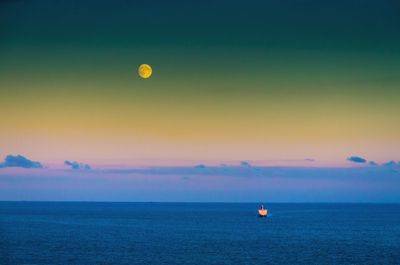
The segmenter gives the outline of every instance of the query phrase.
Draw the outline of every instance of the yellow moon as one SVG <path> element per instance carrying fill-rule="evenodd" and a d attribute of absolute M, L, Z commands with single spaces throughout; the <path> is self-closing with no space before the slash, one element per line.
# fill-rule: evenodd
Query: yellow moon
<path fill-rule="evenodd" d="M 150 65 L 146 64 L 141 64 L 138 69 L 138 73 L 141 78 L 145 79 L 149 78 L 152 74 L 152 69 Z"/>

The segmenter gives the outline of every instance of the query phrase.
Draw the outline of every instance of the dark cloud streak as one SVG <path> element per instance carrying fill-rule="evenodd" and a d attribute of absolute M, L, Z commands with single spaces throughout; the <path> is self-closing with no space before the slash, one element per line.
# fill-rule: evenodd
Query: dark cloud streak
<path fill-rule="evenodd" d="M 348 158 L 347 157 L 347 161 L 349 161 L 355 163 L 366 163 L 367 161 L 367 160 L 361 157 L 357 156 L 352 156 Z"/>
<path fill-rule="evenodd" d="M 71 169 L 76 170 L 91 170 L 91 169 L 90 165 L 81 163 L 74 161 L 68 161 L 68 160 L 64 162 L 64 164 L 71 167 Z"/>
<path fill-rule="evenodd" d="M 25 168 L 43 168 L 43 166 L 40 162 L 34 161 L 31 160 L 21 155 L 15 155 L 17 156 L 11 155 L 7 155 L 4 160 L 4 162 L 0 163 L 0 168 L 14 167 Z"/>

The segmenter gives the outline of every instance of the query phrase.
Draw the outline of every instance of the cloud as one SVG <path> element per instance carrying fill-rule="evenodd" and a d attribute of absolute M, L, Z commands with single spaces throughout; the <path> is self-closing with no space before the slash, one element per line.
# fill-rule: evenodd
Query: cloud
<path fill-rule="evenodd" d="M 249 162 L 245 161 L 241 161 L 240 164 L 242 166 L 247 167 L 251 167 L 251 164 Z"/>
<path fill-rule="evenodd" d="M 306 158 L 305 161 L 311 162 L 315 162 L 317 160 L 310 158 Z"/>
<path fill-rule="evenodd" d="M 91 170 L 91 169 L 90 165 L 81 163 L 74 161 L 68 161 L 68 160 L 64 162 L 64 164 L 71 167 L 71 169 L 78 170 Z"/>
<path fill-rule="evenodd" d="M 94 169 L 88 172 L 73 170 L 63 171 L 31 170 L 27 172 L 8 172 L 0 169 L 0 200 L 76 200 L 93 201 L 97 200 L 122 201 L 229 201 L 235 202 L 242 201 L 248 202 L 255 201 L 332 202 L 375 202 L 400 202 L 400 172 L 396 172 L 393 168 L 360 166 L 360 167 L 327 168 L 317 167 L 264 167 L 260 166 L 249 168 L 238 165 L 225 168 L 209 165 L 203 170 L 195 169 L 193 165 L 186 167 L 133 168 L 111 169 Z M 77 180 L 75 172 L 79 174 L 79 182 Z"/>
<path fill-rule="evenodd" d="M 198 164 L 200 165 L 196 165 L 195 168 L 198 169 L 204 169 L 207 167 L 203 164 Z"/>
<path fill-rule="evenodd" d="M 388 161 L 388 162 L 383 164 L 383 166 L 391 167 L 400 166 L 400 162 L 396 163 L 398 162 L 391 160 L 393 161 Z"/>
<path fill-rule="evenodd" d="M 355 163 L 366 163 L 367 161 L 367 160 L 361 157 L 357 156 L 352 156 L 346 159 L 349 161 Z"/>
<path fill-rule="evenodd" d="M 7 155 L 4 160 L 4 162 L 0 163 L 0 168 L 12 167 L 29 168 L 43 168 L 42 164 L 39 162 L 30 160 L 23 156 L 19 155 L 14 156 L 12 155 Z"/>

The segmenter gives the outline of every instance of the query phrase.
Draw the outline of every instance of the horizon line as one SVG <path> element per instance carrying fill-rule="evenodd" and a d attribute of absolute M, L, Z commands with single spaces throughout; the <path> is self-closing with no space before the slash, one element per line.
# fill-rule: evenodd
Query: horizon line
<path fill-rule="evenodd" d="M 246 204 L 261 204 L 259 203 L 270 204 L 400 204 L 400 200 L 399 202 L 356 202 L 352 201 L 344 202 L 332 202 L 322 201 L 318 202 L 304 201 L 297 202 L 281 201 L 273 201 L 269 202 L 261 201 L 238 202 L 228 201 L 214 201 L 210 202 L 204 201 L 99 201 L 95 200 L 91 201 L 87 200 L 0 200 L 0 203 L 14 202 L 21 203 L 25 202 L 40 203 L 141 203 L 145 204 L 156 203 L 162 203 L 171 204 L 175 203 L 190 204 Z"/>

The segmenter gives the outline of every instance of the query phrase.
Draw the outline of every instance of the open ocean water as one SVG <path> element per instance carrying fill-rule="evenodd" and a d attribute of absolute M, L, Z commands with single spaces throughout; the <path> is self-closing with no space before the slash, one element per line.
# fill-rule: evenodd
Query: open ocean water
<path fill-rule="evenodd" d="M 306 264 L 400 264 L 400 204 L 265 204 L 272 215 L 265 219 L 257 217 L 258 204 L 192 203 L 103 203 L 69 202 L 0 202 L 0 265 L 42 265 L 53 264 L 57 265 L 134 264 Z"/>

